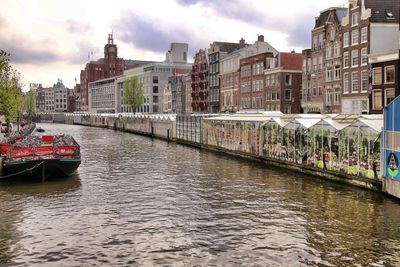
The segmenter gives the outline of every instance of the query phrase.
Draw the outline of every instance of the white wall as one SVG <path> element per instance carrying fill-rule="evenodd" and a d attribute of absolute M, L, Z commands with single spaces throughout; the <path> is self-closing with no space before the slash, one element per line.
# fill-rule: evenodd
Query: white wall
<path fill-rule="evenodd" d="M 370 31 L 370 53 L 372 54 L 392 51 L 400 49 L 399 39 L 400 37 L 399 25 L 385 24 L 371 24 Z"/>

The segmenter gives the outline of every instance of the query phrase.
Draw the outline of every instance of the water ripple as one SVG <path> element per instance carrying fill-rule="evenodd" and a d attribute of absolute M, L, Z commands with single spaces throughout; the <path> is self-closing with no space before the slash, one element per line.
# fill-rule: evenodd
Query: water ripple
<path fill-rule="evenodd" d="M 255 266 L 395 266 L 400 264 L 400 205 L 373 193 L 350 188 L 277 169 L 269 169 L 262 165 L 166 142 L 114 131 L 87 127 L 43 124 L 47 132 L 66 132 L 71 134 L 80 142 L 83 159 L 77 175 L 68 179 L 42 184 L 0 184 L 0 264 L 23 266 Z"/>

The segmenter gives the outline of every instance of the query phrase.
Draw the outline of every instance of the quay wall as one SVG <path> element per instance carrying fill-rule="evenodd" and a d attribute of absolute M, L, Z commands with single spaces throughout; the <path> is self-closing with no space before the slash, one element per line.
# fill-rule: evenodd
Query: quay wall
<path fill-rule="evenodd" d="M 207 118 L 212 120 L 214 115 L 149 115 L 137 114 L 134 116 L 131 114 L 72 114 L 64 114 L 63 123 L 105 128 L 134 133 L 176 142 L 233 156 L 257 161 L 267 165 L 282 167 L 298 172 L 304 173 L 313 177 L 318 177 L 381 192 L 388 192 L 386 183 L 386 190 L 383 190 L 383 180 L 381 175 L 373 179 L 360 176 L 360 174 L 345 173 L 329 169 L 322 169 L 316 165 L 312 165 L 302 164 L 297 161 L 289 161 L 282 157 L 277 158 L 265 153 L 260 140 L 251 136 L 254 132 L 253 129 L 249 129 L 249 139 L 259 142 L 258 147 L 238 150 L 232 149 L 217 140 L 210 142 L 209 127 L 211 125 Z M 44 117 L 46 122 L 50 122 L 48 115 Z M 53 122 L 59 122 L 61 117 L 58 117 L 56 121 L 53 117 Z M 226 127 L 223 130 L 226 136 Z M 213 134 L 219 135 L 219 132 Z M 400 190 L 396 188 L 392 190 Z"/>

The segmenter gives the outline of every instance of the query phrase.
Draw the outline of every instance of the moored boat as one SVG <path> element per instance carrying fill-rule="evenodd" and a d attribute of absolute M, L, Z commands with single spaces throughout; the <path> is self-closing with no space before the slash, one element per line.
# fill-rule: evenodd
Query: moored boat
<path fill-rule="evenodd" d="M 18 141 L 13 144 L 1 144 L 0 179 L 31 179 L 44 181 L 48 179 L 66 177 L 72 175 L 79 166 L 81 162 L 80 147 L 73 137 L 68 135 L 44 135 L 42 136 L 28 136 L 23 139 Z"/>

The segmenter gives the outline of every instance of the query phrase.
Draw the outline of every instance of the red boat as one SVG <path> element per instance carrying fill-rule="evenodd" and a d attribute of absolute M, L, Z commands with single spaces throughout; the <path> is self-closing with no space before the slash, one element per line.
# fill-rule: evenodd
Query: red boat
<path fill-rule="evenodd" d="M 0 154 L 1 158 L 0 165 L 0 180 L 29 179 L 40 180 L 44 181 L 51 178 L 67 177 L 74 173 L 81 163 L 80 147 L 73 137 L 68 135 L 44 135 L 42 136 L 28 136 L 12 144 L 0 144 L 1 149 Z"/>

